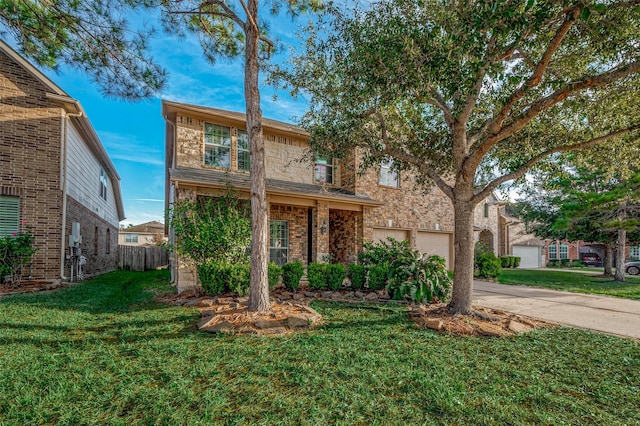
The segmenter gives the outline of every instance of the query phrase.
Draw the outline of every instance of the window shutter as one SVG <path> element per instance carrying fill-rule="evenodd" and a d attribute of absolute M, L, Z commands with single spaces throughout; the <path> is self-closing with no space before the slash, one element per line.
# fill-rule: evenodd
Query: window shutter
<path fill-rule="evenodd" d="M 19 231 L 20 217 L 19 204 L 19 197 L 11 196 L 0 196 L 0 237 L 9 236 Z"/>

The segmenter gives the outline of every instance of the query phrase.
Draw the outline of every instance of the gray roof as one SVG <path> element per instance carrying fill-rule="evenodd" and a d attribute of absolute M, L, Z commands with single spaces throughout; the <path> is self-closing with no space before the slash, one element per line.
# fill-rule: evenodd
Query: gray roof
<path fill-rule="evenodd" d="M 318 185 L 299 183 L 274 179 L 266 179 L 266 186 L 267 192 L 291 195 L 303 195 L 310 196 L 321 199 L 332 199 L 340 201 L 377 206 L 383 203 L 361 194 L 341 188 Z M 215 170 L 186 168 L 182 167 L 178 167 L 169 171 L 172 180 L 215 187 L 225 187 L 229 185 L 233 188 L 238 188 L 249 189 L 250 185 L 250 176 L 247 174 L 241 174 L 231 173 Z"/>

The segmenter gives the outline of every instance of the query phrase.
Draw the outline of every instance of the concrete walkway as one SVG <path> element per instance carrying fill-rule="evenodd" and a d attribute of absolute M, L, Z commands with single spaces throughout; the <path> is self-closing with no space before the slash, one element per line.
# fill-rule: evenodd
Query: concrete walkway
<path fill-rule="evenodd" d="M 616 335 L 640 339 L 640 301 L 618 298 L 559 291 L 530 287 L 506 285 L 481 281 L 474 281 L 473 303 L 480 306 L 512 312 L 531 317 L 576 327 L 589 329 Z"/>

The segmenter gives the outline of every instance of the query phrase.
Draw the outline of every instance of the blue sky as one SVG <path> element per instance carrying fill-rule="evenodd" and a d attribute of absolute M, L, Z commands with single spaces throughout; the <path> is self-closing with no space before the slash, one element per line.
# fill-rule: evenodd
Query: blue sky
<path fill-rule="evenodd" d="M 164 145 L 165 123 L 161 115 L 161 99 L 244 112 L 243 75 L 242 58 L 232 62 L 220 60 L 213 66 L 202 57 L 200 45 L 195 37 L 178 38 L 159 32 L 151 41 L 151 51 L 154 57 L 169 73 L 167 86 L 157 98 L 137 103 L 133 103 L 104 98 L 88 76 L 72 68 L 62 67 L 56 72 L 49 69 L 41 70 L 71 96 L 80 101 L 116 168 L 121 178 L 121 187 L 126 218 L 121 224 L 139 224 L 153 220 L 164 221 Z M 262 82 L 261 87 L 261 103 L 264 117 L 293 123 L 304 111 L 305 103 L 302 99 L 294 100 L 284 91 L 278 91 Z M 272 36 L 289 45 L 298 41 L 293 32 L 298 25 L 307 22 L 304 17 L 297 20 L 295 25 L 285 16 L 271 22 Z M 274 57 L 275 62 L 286 62 L 286 53 Z"/>

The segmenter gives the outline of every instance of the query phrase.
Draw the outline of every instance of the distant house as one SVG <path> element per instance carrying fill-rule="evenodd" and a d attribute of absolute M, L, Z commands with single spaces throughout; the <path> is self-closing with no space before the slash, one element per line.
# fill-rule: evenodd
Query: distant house
<path fill-rule="evenodd" d="M 35 236 L 35 244 L 38 249 L 26 274 L 37 280 L 66 279 L 77 273 L 80 260 L 84 263 L 83 271 L 87 276 L 117 269 L 117 239 L 119 221 L 125 218 L 120 190 L 120 178 L 80 104 L 6 44 L 0 40 L 0 236 L 6 236 L 29 228 Z"/>
<path fill-rule="evenodd" d="M 362 174 L 358 173 L 363 158 L 356 149 L 348 158 L 339 159 L 326 156 L 308 159 L 308 135 L 301 127 L 265 118 L 263 124 L 266 161 L 266 187 L 270 227 L 269 250 L 271 260 L 278 263 L 300 260 L 305 264 L 330 258 L 333 262 L 348 263 L 355 259 L 364 241 L 379 241 L 391 236 L 397 240 L 408 240 L 411 247 L 428 254 L 436 254 L 445 258 L 448 269 L 453 269 L 454 261 L 453 238 L 454 222 L 452 202 L 437 187 L 427 191 L 417 185 L 415 177 L 407 172 L 396 173 L 390 162 L 384 162 Z M 219 195 L 230 186 L 242 197 L 248 198 L 250 185 L 248 140 L 245 114 L 206 107 L 163 101 L 163 116 L 166 121 L 166 149 L 167 169 L 166 196 L 167 208 L 171 202 Z M 491 198 L 476 208 L 476 239 L 485 241 L 496 250 L 498 243 L 498 200 Z M 197 276 L 177 259 L 175 274 L 179 290 L 197 285 Z"/>
<path fill-rule="evenodd" d="M 120 229 L 119 233 L 118 242 L 119 245 L 137 246 L 152 246 L 164 241 L 164 237 L 165 227 L 163 223 L 156 221 L 152 221 L 138 225 Z"/>
<path fill-rule="evenodd" d="M 525 225 L 520 219 L 509 214 L 507 208 L 503 207 L 500 212 L 500 216 L 499 220 L 500 226 L 500 244 L 498 252 L 499 256 L 508 255 L 516 256 L 521 258 L 519 268 L 524 268 L 528 269 L 545 267 L 548 256 L 545 240 L 539 238 L 532 234 L 527 232 Z"/>

